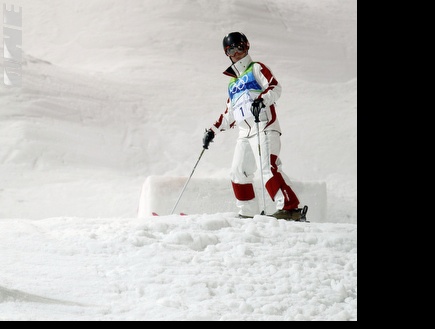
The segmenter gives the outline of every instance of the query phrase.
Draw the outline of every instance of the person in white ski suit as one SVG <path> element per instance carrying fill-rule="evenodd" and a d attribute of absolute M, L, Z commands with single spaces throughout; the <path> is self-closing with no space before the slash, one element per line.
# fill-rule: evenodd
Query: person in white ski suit
<path fill-rule="evenodd" d="M 226 110 L 205 134 L 203 140 L 204 148 L 208 149 L 210 143 L 219 132 L 238 126 L 239 130 L 239 136 L 236 144 L 231 171 L 231 179 L 240 218 L 250 218 L 260 213 L 259 204 L 254 187 L 254 175 L 260 165 L 259 156 L 259 146 L 261 150 L 263 168 L 260 173 L 264 177 L 265 188 L 275 207 L 270 215 L 280 219 L 289 219 L 298 220 L 301 211 L 298 207 L 300 202 L 290 185 L 292 183 L 282 170 L 282 164 L 279 156 L 281 149 L 281 128 L 278 120 L 276 103 L 281 95 L 281 86 L 269 68 L 261 62 L 254 62 L 248 53 L 250 46 L 249 41 L 243 33 L 233 32 L 224 37 L 223 43 L 225 54 L 231 59 L 232 65 L 223 73 L 231 77 L 228 88 L 229 95 L 226 106 Z M 256 119 L 257 115 L 259 120 L 260 141 L 259 145 Z"/>

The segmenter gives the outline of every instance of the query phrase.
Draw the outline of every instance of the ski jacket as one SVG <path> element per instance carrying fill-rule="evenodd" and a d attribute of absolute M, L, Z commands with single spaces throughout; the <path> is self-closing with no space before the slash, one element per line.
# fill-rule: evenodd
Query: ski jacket
<path fill-rule="evenodd" d="M 259 131 L 277 131 L 281 134 L 281 130 L 276 111 L 276 102 L 281 95 L 281 87 L 269 68 L 261 62 L 254 62 L 248 54 L 241 60 L 235 63 L 223 73 L 231 77 L 228 88 L 229 97 L 228 98 L 225 111 L 214 124 L 211 128 L 216 133 L 223 131 L 239 126 L 239 137 L 251 137 L 257 135 L 257 125 L 255 122 L 255 118 L 251 112 L 251 106 L 253 101 L 258 98 L 262 98 L 265 106 L 262 110 L 259 117 L 260 121 L 259 126 Z"/>

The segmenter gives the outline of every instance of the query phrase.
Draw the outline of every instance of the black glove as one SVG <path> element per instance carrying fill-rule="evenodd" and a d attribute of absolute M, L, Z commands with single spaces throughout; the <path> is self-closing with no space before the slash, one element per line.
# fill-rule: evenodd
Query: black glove
<path fill-rule="evenodd" d="M 209 145 L 213 140 L 215 136 L 215 134 L 212 129 L 207 129 L 205 133 L 203 139 L 203 147 L 204 149 L 208 149 Z"/>
<path fill-rule="evenodd" d="M 255 122 L 260 122 L 259 117 L 261 110 L 266 107 L 265 106 L 262 98 L 257 98 L 259 99 L 254 100 L 252 104 L 251 111 L 254 116 L 256 120 Z"/>

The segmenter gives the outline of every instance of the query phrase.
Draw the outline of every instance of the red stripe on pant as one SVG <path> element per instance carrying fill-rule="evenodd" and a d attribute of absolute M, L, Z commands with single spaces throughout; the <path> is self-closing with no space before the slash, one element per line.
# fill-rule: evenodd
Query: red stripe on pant
<path fill-rule="evenodd" d="M 281 173 L 278 172 L 278 167 L 276 164 L 278 157 L 275 155 L 271 155 L 271 164 L 272 168 L 271 169 L 273 176 L 266 184 L 266 188 L 273 201 L 275 201 L 275 197 L 278 191 L 281 190 L 284 196 L 285 200 L 283 210 L 290 210 L 298 208 L 300 202 L 296 195 L 289 185 L 287 185 Z"/>
<path fill-rule="evenodd" d="M 238 184 L 233 182 L 232 184 L 234 193 L 237 200 L 242 201 L 249 201 L 254 199 L 255 197 L 255 193 L 254 188 L 252 184 Z"/>

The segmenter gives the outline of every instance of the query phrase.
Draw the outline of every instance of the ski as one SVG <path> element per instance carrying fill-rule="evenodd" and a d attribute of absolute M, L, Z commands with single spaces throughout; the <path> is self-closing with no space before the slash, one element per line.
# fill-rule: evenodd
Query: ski
<path fill-rule="evenodd" d="M 302 222 L 311 223 L 307 219 L 308 206 L 305 205 L 304 208 L 300 209 L 301 210 L 300 215 L 301 213 L 301 216 L 299 220 L 291 219 L 283 219 L 283 220 L 295 222 Z M 152 215 L 155 217 L 161 216 L 158 213 L 154 212 L 152 212 Z M 189 216 L 185 213 L 181 212 L 177 215 L 184 216 Z M 277 218 L 272 216 L 268 216 L 266 217 L 271 217 L 276 219 Z M 263 216 L 265 216 L 264 214 Z"/>
<path fill-rule="evenodd" d="M 300 218 L 298 219 L 286 218 L 282 218 L 276 217 L 272 215 L 262 215 L 260 216 L 264 216 L 272 218 L 279 220 L 283 220 L 291 222 L 300 222 L 311 223 L 307 219 L 308 206 L 304 206 L 304 208 L 299 208 L 296 210 L 300 211 Z M 240 219 L 240 216 L 239 217 Z"/>
<path fill-rule="evenodd" d="M 155 217 L 160 216 L 158 213 L 154 212 L 151 214 Z M 181 216 L 188 216 L 188 215 L 182 212 L 178 214 Z"/>

